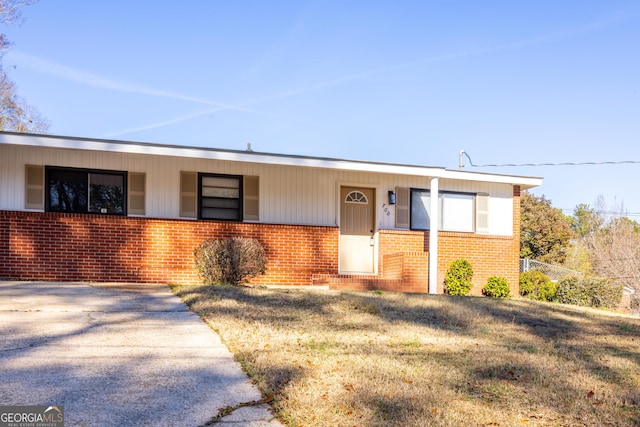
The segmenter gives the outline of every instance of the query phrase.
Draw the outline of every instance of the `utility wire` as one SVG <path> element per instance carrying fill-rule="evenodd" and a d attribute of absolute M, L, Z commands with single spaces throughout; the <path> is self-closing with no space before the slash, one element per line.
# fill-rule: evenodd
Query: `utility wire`
<path fill-rule="evenodd" d="M 512 163 L 502 164 L 489 164 L 477 165 L 473 163 L 469 155 L 463 150 L 461 150 L 459 156 L 459 168 L 465 167 L 462 161 L 463 154 L 468 160 L 470 166 L 475 167 L 529 167 L 552 166 L 572 166 L 595 165 L 607 165 L 630 164 L 640 164 L 640 161 L 633 160 L 619 161 L 584 162 L 569 162 L 547 163 L 528 163 L 516 164 Z"/>
<path fill-rule="evenodd" d="M 617 217 L 640 216 L 640 212 L 623 212 L 607 211 L 603 211 L 601 212 L 599 211 L 597 212 L 606 215 L 610 215 L 614 217 Z M 566 214 L 572 214 L 576 211 L 574 209 L 560 208 L 563 213 Z"/>
<path fill-rule="evenodd" d="M 553 166 L 573 166 L 596 165 L 607 165 L 630 164 L 640 164 L 640 161 L 633 160 L 619 161 L 586 162 L 569 162 L 547 163 L 530 163 L 516 164 L 512 163 L 504 164 L 491 164 L 477 165 L 473 163 L 471 158 L 465 150 L 461 150 L 459 154 L 459 168 L 463 168 L 465 166 L 463 163 L 463 154 L 468 160 L 470 166 L 479 168 L 482 167 L 530 167 Z M 613 212 L 606 212 L 604 213 L 616 216 L 625 216 L 629 217 L 634 216 L 640 216 L 640 213 L 635 212 L 620 214 Z M 560 209 L 566 213 L 573 213 L 573 210 L 565 209 Z"/>

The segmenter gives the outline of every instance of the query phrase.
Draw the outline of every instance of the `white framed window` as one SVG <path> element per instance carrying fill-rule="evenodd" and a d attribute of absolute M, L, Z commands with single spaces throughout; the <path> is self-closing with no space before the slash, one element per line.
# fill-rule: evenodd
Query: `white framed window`
<path fill-rule="evenodd" d="M 448 193 L 444 192 L 440 194 L 440 209 L 441 213 L 440 218 L 441 223 L 439 229 L 443 231 L 470 232 L 475 232 L 475 195 L 464 193 Z"/>
<path fill-rule="evenodd" d="M 345 203 L 360 204 L 368 204 L 368 200 L 365 194 L 359 191 L 355 190 L 350 192 L 349 192 L 345 198 Z"/>
<path fill-rule="evenodd" d="M 486 230 L 476 230 L 476 215 L 477 195 L 472 193 L 440 192 L 438 199 L 438 209 L 439 217 L 438 230 L 443 231 L 465 232 L 488 231 Z M 398 207 L 402 212 L 406 209 L 409 213 L 409 221 L 408 228 L 416 230 L 431 230 L 431 192 L 427 189 L 410 188 L 409 193 L 410 198 L 405 202 L 398 201 Z M 485 224 L 488 213 L 486 206 L 487 195 L 482 195 L 482 217 Z"/>

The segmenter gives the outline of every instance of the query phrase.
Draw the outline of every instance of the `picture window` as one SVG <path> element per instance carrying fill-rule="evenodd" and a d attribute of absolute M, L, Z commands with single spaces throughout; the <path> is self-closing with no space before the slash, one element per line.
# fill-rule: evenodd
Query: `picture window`
<path fill-rule="evenodd" d="M 53 212 L 86 213 L 124 215 L 126 211 L 126 172 L 93 170 L 55 167 L 46 167 L 45 171 L 46 195 L 46 210 Z"/>

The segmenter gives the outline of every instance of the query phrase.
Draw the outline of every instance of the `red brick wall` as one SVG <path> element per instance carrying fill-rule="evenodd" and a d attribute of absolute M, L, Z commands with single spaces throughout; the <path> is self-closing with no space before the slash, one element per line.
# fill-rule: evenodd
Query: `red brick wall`
<path fill-rule="evenodd" d="M 386 279 L 390 279 L 395 280 L 402 279 L 403 273 L 404 258 L 404 254 L 400 252 L 397 253 L 381 255 L 381 262 L 380 266 L 384 267 L 384 275 L 380 275 Z"/>
<path fill-rule="evenodd" d="M 457 233 L 441 232 L 439 236 L 438 281 L 438 292 L 443 292 L 444 277 L 451 263 L 457 259 L 463 258 L 470 262 L 474 272 L 472 280 L 473 285 L 471 295 L 481 295 L 481 291 L 490 276 L 499 276 L 505 278 L 509 284 L 513 295 L 517 294 L 519 267 L 518 251 L 514 251 L 514 238 L 499 236 L 486 236 L 467 233 Z"/>
<path fill-rule="evenodd" d="M 160 219 L 93 215 L 8 211 L 0 211 L 0 278 L 26 280 L 161 282 L 182 284 L 199 283 L 193 260 L 193 250 L 205 239 L 231 236 L 255 237 L 265 246 L 269 260 L 267 274 L 254 279 L 255 284 L 307 285 L 327 281 L 329 276 L 338 276 L 338 249 L 339 231 L 337 227 L 326 227 Z M 467 233 L 439 232 L 438 289 L 442 293 L 445 274 L 451 262 L 459 258 L 468 259 L 474 270 L 472 294 L 479 295 L 488 278 L 497 275 L 507 279 L 515 296 L 518 290 L 520 203 L 520 189 L 516 186 L 514 190 L 514 236 L 496 236 Z M 429 264 L 428 260 L 429 232 L 401 230 L 379 230 L 379 274 L 375 276 L 340 277 L 335 279 L 347 287 L 350 282 L 365 289 L 381 288 L 401 291 L 428 292 Z"/>
<path fill-rule="evenodd" d="M 402 279 L 396 283 L 391 281 L 385 285 L 388 290 L 396 288 L 405 292 L 428 292 L 429 270 L 428 249 L 428 233 L 416 231 L 400 230 L 379 230 L 379 252 L 378 265 L 379 275 L 384 279 Z"/>
<path fill-rule="evenodd" d="M 428 252 L 428 232 L 401 230 L 379 230 L 379 261 L 386 255 L 399 253 L 418 252 Z M 379 265 L 379 273 L 384 275 L 384 265 Z"/>
<path fill-rule="evenodd" d="M 11 277 L 9 268 L 11 264 L 10 262 L 9 243 L 9 221 L 2 216 L 3 212 L 0 211 L 0 278 L 7 278 Z"/>
<path fill-rule="evenodd" d="M 488 278 L 492 276 L 500 276 L 505 278 L 511 286 L 513 293 L 517 292 L 519 264 L 519 244 L 515 238 L 510 236 L 498 236 L 464 233 L 440 232 L 439 237 L 438 276 L 438 292 L 442 294 L 445 274 L 451 262 L 462 257 L 470 262 L 474 270 L 472 294 L 479 296 Z M 405 286 L 410 284 L 424 292 L 428 292 L 428 250 L 429 232 L 414 231 L 380 230 L 380 248 L 379 267 L 380 275 L 384 278 L 392 278 L 397 277 L 397 254 L 402 254 L 403 264 L 402 278 Z M 392 266 L 386 265 L 390 260 L 394 260 Z"/>
<path fill-rule="evenodd" d="M 438 242 L 439 249 L 438 262 L 438 292 L 443 293 L 445 275 L 451 263 L 457 259 L 464 258 L 470 262 L 474 270 L 472 295 L 481 295 L 482 289 L 491 275 L 505 277 L 511 288 L 512 295 L 518 294 L 519 269 L 520 198 L 520 187 L 515 185 L 513 193 L 513 236 L 501 236 L 466 233 L 440 232 Z M 402 277 L 405 285 L 411 285 L 428 293 L 428 266 L 429 232 L 398 230 L 380 230 L 379 272 L 382 277 L 397 277 L 397 259 L 390 255 L 403 254 L 403 272 Z M 391 260 L 395 260 L 392 267 L 384 265 Z"/>
<path fill-rule="evenodd" d="M 22 280 L 161 282 L 166 283 L 187 284 L 200 283 L 193 261 L 193 250 L 205 239 L 231 236 L 253 237 L 259 240 L 265 248 L 269 259 L 267 274 L 256 278 L 252 283 L 310 285 L 312 274 L 336 274 L 338 267 L 338 227 L 299 226 L 203 221 L 157 219 L 95 215 L 0 211 L 0 278 Z"/>
<path fill-rule="evenodd" d="M 481 295 L 482 289 L 486 284 L 488 278 L 492 276 L 500 276 L 506 279 L 510 286 L 512 296 L 518 296 L 519 287 L 520 213 L 520 186 L 514 186 L 513 195 L 513 236 L 498 236 L 463 233 L 439 232 L 438 285 L 439 292 L 443 292 L 443 285 L 446 272 L 452 262 L 459 258 L 465 258 L 471 263 L 474 273 L 472 281 L 473 287 L 471 291 L 471 295 Z"/>

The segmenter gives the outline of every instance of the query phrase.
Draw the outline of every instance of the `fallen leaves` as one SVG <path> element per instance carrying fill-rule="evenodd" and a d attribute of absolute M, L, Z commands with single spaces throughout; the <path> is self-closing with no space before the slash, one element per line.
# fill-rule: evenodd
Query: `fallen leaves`
<path fill-rule="evenodd" d="M 592 391 L 589 391 L 587 394 L 587 398 L 589 399 L 593 399 L 595 395 L 596 394 Z M 595 400 L 591 403 L 595 406 L 599 406 L 603 403 L 602 402 L 598 400 Z"/>
<path fill-rule="evenodd" d="M 638 419 L 637 390 L 632 388 L 640 378 L 634 375 L 619 383 L 608 380 L 618 378 L 601 367 L 602 363 L 612 364 L 614 354 L 623 374 L 631 371 L 639 340 L 627 333 L 620 335 L 618 325 L 614 322 L 545 306 L 540 309 L 527 302 L 525 308 L 534 310 L 532 321 L 550 315 L 563 316 L 557 327 L 547 321 L 543 331 L 511 326 L 512 315 L 502 316 L 505 305 L 523 305 L 517 301 L 501 301 L 499 306 L 484 307 L 485 299 L 453 301 L 401 295 L 376 296 L 376 302 L 387 307 L 374 323 L 363 322 L 363 312 L 372 294 L 282 292 L 215 287 L 211 292 L 224 298 L 212 299 L 211 319 L 224 337 L 235 346 L 240 358 L 255 372 L 261 374 L 255 381 L 262 386 L 268 402 L 294 426 L 321 427 L 328 425 L 352 426 L 393 425 L 540 425 L 570 425 L 578 419 L 585 425 L 634 425 L 628 421 Z M 468 336 L 434 321 L 433 312 L 453 312 L 485 326 L 487 333 L 470 328 Z M 592 354 L 608 355 L 599 366 L 581 358 L 587 346 Z M 601 328 L 604 333 L 583 335 L 585 317 L 590 328 Z M 606 334 L 609 341 L 600 347 L 596 338 Z M 493 309 L 499 316 L 488 318 L 483 309 Z M 554 342 L 544 343 L 545 337 L 553 332 Z M 229 310 L 225 304 L 228 299 L 235 304 Z M 572 328 L 568 338 L 564 328 Z"/>

